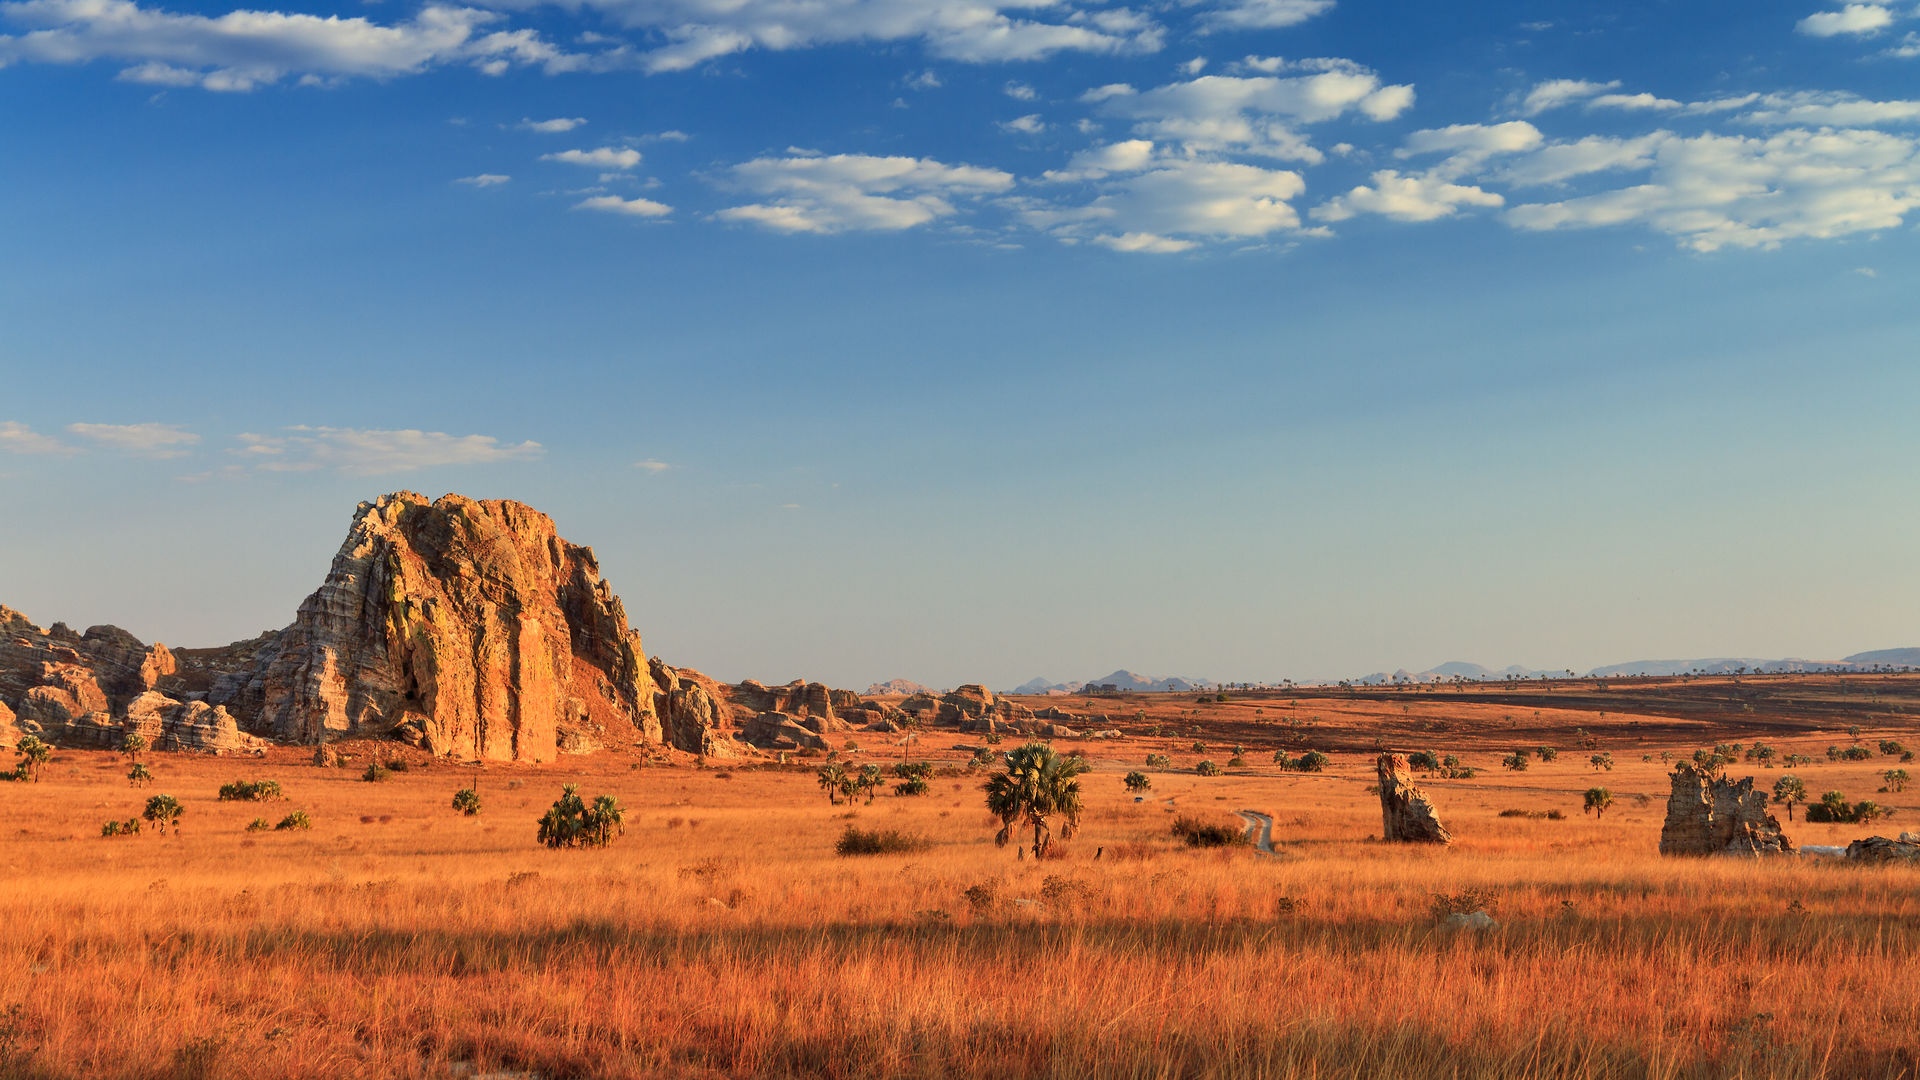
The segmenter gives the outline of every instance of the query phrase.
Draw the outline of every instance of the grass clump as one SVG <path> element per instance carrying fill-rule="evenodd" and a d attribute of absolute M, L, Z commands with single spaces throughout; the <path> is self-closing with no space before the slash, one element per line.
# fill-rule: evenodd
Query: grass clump
<path fill-rule="evenodd" d="M 1181 816 L 1174 821 L 1171 827 L 1172 834 L 1182 838 L 1189 847 L 1215 848 L 1247 845 L 1251 842 L 1243 826 L 1185 816 Z"/>
<path fill-rule="evenodd" d="M 238 780 L 223 785 L 218 789 L 217 801 L 270 801 L 285 798 L 279 783 L 273 780 L 254 781 Z"/>
<path fill-rule="evenodd" d="M 849 856 L 909 853 L 925 850 L 932 845 L 927 839 L 918 835 L 896 830 L 863 830 L 849 824 L 835 844 L 836 855 Z"/>

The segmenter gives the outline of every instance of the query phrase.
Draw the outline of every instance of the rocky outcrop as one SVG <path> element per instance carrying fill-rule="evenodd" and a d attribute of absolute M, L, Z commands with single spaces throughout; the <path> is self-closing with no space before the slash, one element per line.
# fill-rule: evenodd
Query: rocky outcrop
<path fill-rule="evenodd" d="M 812 717 L 805 718 L 785 713 L 769 712 L 756 715 L 741 725 L 741 737 L 753 746 L 769 750 L 794 750 L 802 748 L 827 750 L 831 747 L 823 732 L 817 729 L 824 726 L 822 718 Z"/>
<path fill-rule="evenodd" d="M 903 679 L 896 679 L 870 685 L 864 693 L 866 697 L 891 696 L 910 696 L 922 694 L 932 696 L 931 688 L 918 683 Z"/>
<path fill-rule="evenodd" d="M 1079 721 L 1079 717 L 1067 710 L 1052 706 L 1047 706 L 1033 712 L 1033 716 L 1037 719 L 1069 723 Z"/>
<path fill-rule="evenodd" d="M 203 701 L 178 701 L 150 690 L 129 703 L 124 724 L 117 732 L 105 733 L 99 741 L 108 746 L 118 746 L 118 735 L 131 731 L 143 735 L 152 747 L 163 750 L 226 752 L 264 748 L 267 741 L 242 732 L 235 718 L 223 707 L 209 705 Z"/>
<path fill-rule="evenodd" d="M 1430 800 L 1412 782 L 1409 764 L 1404 754 L 1381 754 L 1376 763 L 1379 793 L 1383 816 L 1383 840 L 1390 843 L 1414 843 L 1451 844 L 1450 832 L 1441 823 Z"/>
<path fill-rule="evenodd" d="M 1791 852 L 1794 848 L 1775 817 L 1766 811 L 1767 795 L 1755 789 L 1753 777 L 1735 781 L 1681 762 L 1670 775 L 1671 790 L 1659 845 L 1661 855 L 1759 854 L 1765 852 Z"/>
<path fill-rule="evenodd" d="M 655 707 L 665 741 L 675 748 L 704 756 L 737 757 L 744 749 L 730 736 L 730 711 L 726 704 L 726 695 L 718 683 L 690 669 L 677 669 L 665 664 L 656 657 L 650 661 L 650 676 L 656 688 Z"/>
<path fill-rule="evenodd" d="M 821 683 L 798 680 L 776 687 L 767 687 L 751 679 L 732 686 L 730 693 L 731 701 L 749 714 L 780 713 L 835 718 L 834 695 L 848 692 L 833 690 Z"/>
<path fill-rule="evenodd" d="M 10 750 L 16 746 L 23 732 L 17 726 L 15 713 L 4 701 L 0 701 L 0 750 Z"/>
<path fill-rule="evenodd" d="M 979 717 L 993 713 L 996 699 L 992 692 L 980 684 L 965 684 L 940 697 L 939 717 L 944 722 L 959 722 L 962 717 Z"/>
<path fill-rule="evenodd" d="M 416 493 L 400 492 L 361 505 L 322 586 L 303 602 L 293 623 L 256 651 L 252 664 L 217 679 L 207 701 L 237 714 L 247 729 L 283 741 L 314 743 L 343 735 L 380 735 L 413 727 L 422 745 L 439 754 L 496 760 L 551 761 L 563 746 L 661 741 L 662 733 L 641 641 L 590 550 L 561 539 L 549 518 L 516 501 L 477 501 L 453 494 L 431 502 Z"/>
<path fill-rule="evenodd" d="M 1904 832 L 1898 840 L 1876 836 L 1853 841 L 1845 849 L 1845 857 L 1853 861 L 1877 863 L 1920 863 L 1920 836 Z"/>

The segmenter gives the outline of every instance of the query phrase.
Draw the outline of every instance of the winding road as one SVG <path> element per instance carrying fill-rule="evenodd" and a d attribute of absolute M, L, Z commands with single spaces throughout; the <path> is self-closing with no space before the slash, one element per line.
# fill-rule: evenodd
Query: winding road
<path fill-rule="evenodd" d="M 1249 837 L 1254 843 L 1256 851 L 1261 855 L 1271 857 L 1274 853 L 1271 841 L 1271 832 L 1273 820 L 1269 815 L 1255 811 L 1244 810 L 1235 812 L 1246 823 Z"/>

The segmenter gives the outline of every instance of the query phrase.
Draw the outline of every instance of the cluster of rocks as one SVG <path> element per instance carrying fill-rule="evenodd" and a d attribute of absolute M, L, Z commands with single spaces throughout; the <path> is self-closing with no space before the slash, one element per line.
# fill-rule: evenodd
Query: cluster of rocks
<path fill-rule="evenodd" d="M 1755 855 L 1763 853 L 1791 853 L 1794 849 L 1775 817 L 1766 810 L 1768 795 L 1755 789 L 1753 777 L 1736 781 L 1682 761 L 1670 775 L 1671 789 L 1659 844 L 1661 855 L 1701 856 L 1718 854 Z"/>
<path fill-rule="evenodd" d="M 254 748 L 264 743 L 243 733 L 234 716 L 224 707 L 208 704 L 172 651 L 162 644 L 146 645 L 125 630 L 107 625 L 90 627 L 83 635 L 58 622 L 43 630 L 17 611 L 0 606 L 0 747 L 12 748 L 26 734 L 62 744 L 114 747 L 129 733 L 139 733 L 158 748 L 223 752 Z"/>
<path fill-rule="evenodd" d="M 1411 769 L 1407 758 L 1402 754 L 1388 753 L 1379 756 L 1376 763 L 1379 795 L 1383 814 L 1383 841 L 1399 843 L 1429 843 L 1446 845 L 1452 842 L 1451 834 L 1441 823 L 1431 802 L 1423 792 L 1413 784 Z"/>

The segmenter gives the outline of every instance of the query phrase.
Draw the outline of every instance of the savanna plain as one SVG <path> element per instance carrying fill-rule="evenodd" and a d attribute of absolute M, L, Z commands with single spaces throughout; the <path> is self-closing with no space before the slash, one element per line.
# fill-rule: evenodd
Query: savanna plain
<path fill-rule="evenodd" d="M 1920 869 L 1813 858 L 1664 858 L 1656 853 L 1672 762 L 1738 742 L 1729 775 L 1800 776 L 1812 802 L 1829 790 L 1876 802 L 1892 823 L 1782 823 L 1796 844 L 1834 844 L 1914 826 L 1920 795 L 1890 786 L 1888 742 L 1920 746 L 1920 676 L 1788 675 L 1354 690 L 1338 688 L 1046 699 L 1080 714 L 1104 714 L 1121 738 L 1054 740 L 1089 760 L 1080 830 L 1038 859 L 995 843 L 973 734 L 857 732 L 834 756 L 848 763 L 932 762 L 928 793 L 832 801 L 815 777 L 825 758 L 746 762 L 598 752 L 545 765 L 459 764 L 386 743 L 341 743 L 339 767 L 292 746 L 250 755 L 143 754 L 152 781 L 134 789 L 123 753 L 56 750 L 36 783 L 0 783 L 0 1074 L 9 1077 L 1651 1077 L 1899 1078 L 1920 1076 Z M 1384 844 L 1373 762 L 1380 748 L 1451 755 L 1473 775 L 1417 777 L 1455 839 L 1450 847 Z M 568 784 L 623 807 L 622 834 L 603 848 L 552 850 L 536 842 L 536 822 Z M 1191 848 L 1171 828 L 1182 817 L 1244 829 L 1243 810 L 1271 818 L 1271 854 L 1252 844 Z M 101 836 L 161 792 L 184 808 L 174 831 Z M 847 829 L 905 834 L 914 850 L 863 856 L 836 852 Z M 221 784 L 272 780 L 283 800 L 218 801 Z M 1297 772 L 1273 759 L 1325 752 L 1323 772 Z M 1483 909 L 1493 927 L 1456 928 L 1446 914 Z M 301 811 L 311 828 L 248 829 Z M 1582 809 L 1595 786 L 1612 796 L 1601 814 Z M 478 794 L 475 816 L 451 806 L 462 788 Z M 379 781 L 364 778 L 374 761 L 406 764 Z"/>

